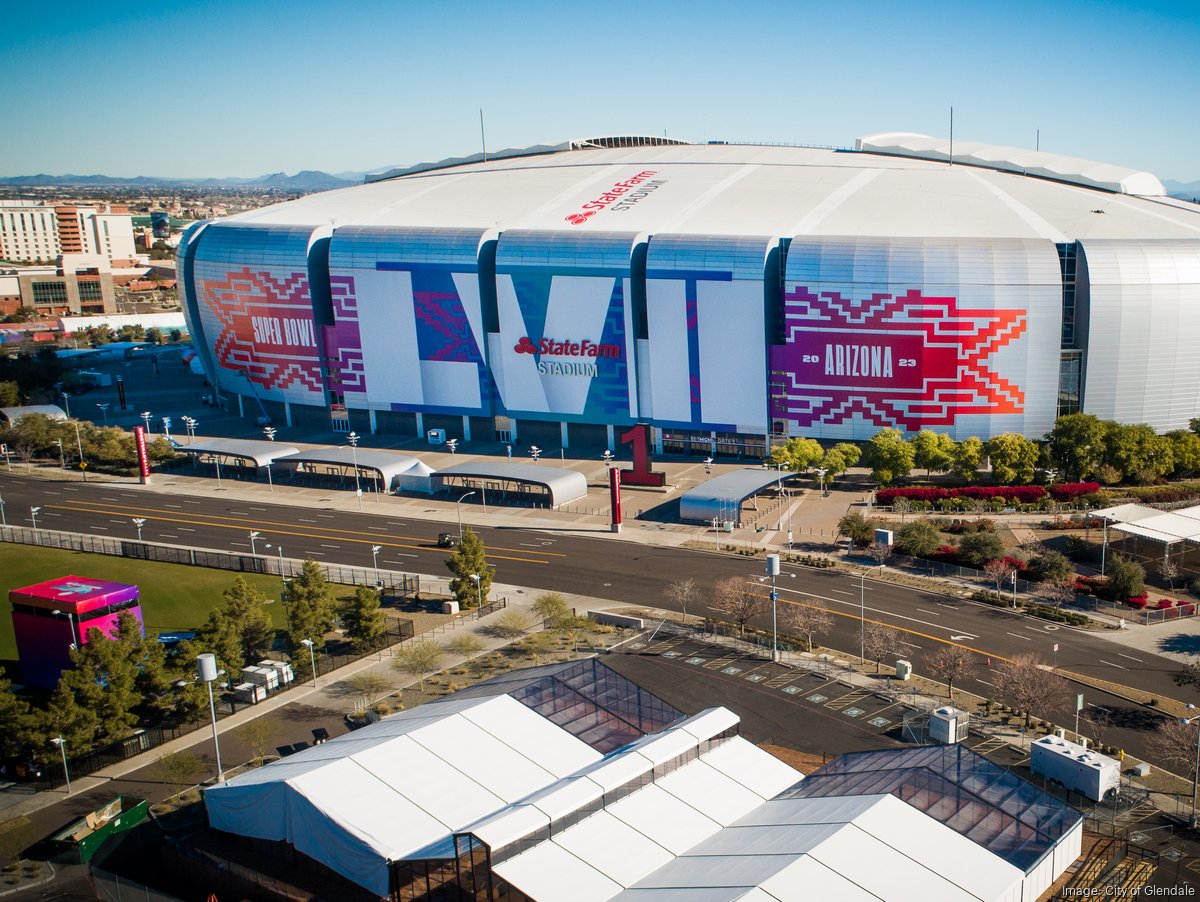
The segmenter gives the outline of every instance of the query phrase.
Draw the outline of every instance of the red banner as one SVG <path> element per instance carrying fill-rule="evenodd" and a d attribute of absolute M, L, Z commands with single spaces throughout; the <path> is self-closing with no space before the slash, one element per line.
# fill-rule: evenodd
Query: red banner
<path fill-rule="evenodd" d="M 610 499 L 612 515 L 612 519 L 611 524 L 615 532 L 618 531 L 622 521 L 621 502 L 621 477 L 620 470 L 615 467 L 609 468 L 610 486 Z"/>
<path fill-rule="evenodd" d="M 140 474 L 144 482 L 149 479 L 151 474 L 150 465 L 146 444 L 145 431 L 144 427 L 140 426 L 136 426 L 133 430 L 134 435 Z"/>

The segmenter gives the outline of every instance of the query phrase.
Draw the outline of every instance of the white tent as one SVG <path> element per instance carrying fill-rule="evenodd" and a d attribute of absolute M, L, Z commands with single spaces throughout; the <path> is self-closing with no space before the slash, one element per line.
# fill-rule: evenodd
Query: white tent
<path fill-rule="evenodd" d="M 415 460 L 413 464 L 406 470 L 402 472 L 395 477 L 394 485 L 397 491 L 405 491 L 432 494 L 434 490 L 432 475 L 437 472 L 420 460 Z"/>

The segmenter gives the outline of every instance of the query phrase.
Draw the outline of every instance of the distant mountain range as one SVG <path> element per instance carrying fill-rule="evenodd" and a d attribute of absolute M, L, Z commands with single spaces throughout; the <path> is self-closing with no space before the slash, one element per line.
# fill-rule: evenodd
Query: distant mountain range
<path fill-rule="evenodd" d="M 1200 196 L 1200 180 L 1186 183 L 1172 180 L 1163 180 L 1163 184 L 1170 196 L 1180 199 L 1192 201 Z"/>
<path fill-rule="evenodd" d="M 280 190 L 310 192 L 351 186 L 362 182 L 364 173 L 348 172 L 335 175 L 320 171 L 302 171 L 293 175 L 279 172 L 251 178 L 173 178 L 142 176 L 128 178 L 99 175 L 51 175 L 43 174 L 0 178 L 0 185 L 20 187 L 53 187 L 90 186 L 163 188 L 180 187 L 242 188 L 276 188 Z"/>

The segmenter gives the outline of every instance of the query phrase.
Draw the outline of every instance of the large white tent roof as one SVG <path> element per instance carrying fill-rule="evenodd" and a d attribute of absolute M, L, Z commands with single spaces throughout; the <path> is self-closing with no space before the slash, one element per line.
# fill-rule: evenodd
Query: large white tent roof
<path fill-rule="evenodd" d="M 1169 512 L 1134 504 L 1125 504 L 1110 508 L 1096 511 L 1091 515 L 1107 520 L 1120 531 L 1167 544 L 1174 544 L 1184 541 L 1200 542 L 1200 505 Z"/>

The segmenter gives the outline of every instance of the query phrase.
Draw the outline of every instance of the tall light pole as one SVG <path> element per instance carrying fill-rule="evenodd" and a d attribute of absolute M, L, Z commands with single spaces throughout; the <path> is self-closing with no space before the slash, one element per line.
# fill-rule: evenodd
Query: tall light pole
<path fill-rule="evenodd" d="M 60 735 L 50 739 L 50 742 L 59 747 L 62 757 L 64 769 L 64 775 L 66 786 L 66 794 L 70 795 L 71 791 L 71 787 L 68 768 L 67 759 L 65 751 L 65 739 Z"/>
<path fill-rule="evenodd" d="M 263 428 L 263 432 L 268 441 L 274 441 L 277 433 L 277 429 L 271 426 L 267 426 Z"/>
<path fill-rule="evenodd" d="M 1197 742 L 1195 764 L 1195 768 L 1193 772 L 1193 789 L 1192 810 L 1189 825 L 1194 830 L 1197 826 L 1198 821 L 1197 812 L 1197 782 L 1200 777 L 1200 729 L 1197 730 Z M 1200 714 L 1194 715 L 1190 718 L 1181 718 L 1181 722 L 1185 725 L 1190 725 L 1195 721 L 1200 718 Z M 1190 710 L 1195 710 L 1195 704 L 1189 703 L 1185 706 Z"/>
<path fill-rule="evenodd" d="M 82 472 L 84 482 L 87 482 L 86 469 L 87 465 L 83 453 L 79 420 L 74 421 L 77 440 L 77 447 L 79 455 L 79 465 Z"/>
<path fill-rule="evenodd" d="M 359 471 L 358 471 L 356 450 L 359 438 L 356 432 L 352 431 L 346 436 L 352 449 L 352 455 L 355 473 L 356 494 L 358 501 L 358 509 L 362 512 L 362 493 L 359 478 Z"/>
<path fill-rule="evenodd" d="M 533 459 L 533 461 L 536 465 L 538 463 L 538 459 L 542 453 L 542 449 L 535 445 L 530 445 L 530 454 Z"/>
<path fill-rule="evenodd" d="M 189 416 L 183 416 L 181 418 L 185 425 L 186 431 L 189 437 L 189 444 L 194 443 L 195 429 L 197 423 L 196 419 Z"/>
<path fill-rule="evenodd" d="M 865 583 L 866 569 L 860 575 L 860 659 L 865 666 Z"/>
<path fill-rule="evenodd" d="M 101 410 L 103 417 L 103 424 L 107 429 L 107 411 L 110 406 L 110 402 L 102 402 L 95 405 Z"/>
<path fill-rule="evenodd" d="M 38 528 L 37 525 L 37 515 L 41 510 L 41 506 L 32 506 L 30 509 L 30 513 L 33 524 L 34 529 Z"/>
<path fill-rule="evenodd" d="M 371 551 L 373 558 L 373 566 L 375 570 L 377 583 L 382 581 L 381 580 L 378 564 L 378 555 L 381 549 L 382 545 L 371 545 Z"/>
<path fill-rule="evenodd" d="M 207 685 L 210 704 L 210 711 L 218 778 L 218 782 L 224 782 L 224 775 L 220 755 L 215 705 L 212 686 L 219 676 L 215 655 L 208 653 L 198 655 L 199 676 Z"/>
<path fill-rule="evenodd" d="M 143 419 L 147 436 L 151 434 L 150 421 L 153 414 L 149 411 L 144 411 L 138 415 Z"/>
<path fill-rule="evenodd" d="M 823 498 L 825 494 L 825 478 L 828 472 L 828 468 L 815 468 L 814 472 L 818 477 L 821 494 Z"/>
<path fill-rule="evenodd" d="M 137 538 L 139 542 L 142 541 L 142 529 L 146 522 L 146 518 L 133 518 L 132 521 L 136 527 L 137 531 Z"/>
<path fill-rule="evenodd" d="M 2 495 L 0 495 L 0 528 L 7 528 L 7 523 L 6 518 L 4 501 Z"/>
<path fill-rule="evenodd" d="M 64 401 L 65 410 L 68 420 L 71 416 L 69 404 L 69 400 L 71 396 L 68 392 L 64 391 L 60 391 L 61 396 Z"/>
<path fill-rule="evenodd" d="M 301 644 L 307 647 L 310 652 L 310 658 L 313 674 L 313 687 L 317 688 L 318 684 L 317 679 L 317 670 L 315 660 L 315 643 L 310 639 L 306 638 L 301 640 Z"/>
<path fill-rule="evenodd" d="M 77 639 L 74 623 L 74 618 L 72 612 L 68 611 L 61 611 L 56 609 L 51 612 L 56 616 L 65 613 L 68 619 L 69 625 L 69 630 L 71 638 L 71 646 L 76 649 L 81 640 L 81 636 Z"/>
<path fill-rule="evenodd" d="M 461 505 L 462 501 L 477 493 L 473 490 L 462 495 L 456 502 L 456 506 L 458 522 L 459 542 L 461 544 L 463 537 L 463 531 L 461 513 Z"/>
<path fill-rule="evenodd" d="M 256 556 L 256 540 L 260 535 L 260 531 L 249 531 L 249 537 L 251 542 L 252 550 L 252 556 Z"/>
<path fill-rule="evenodd" d="M 776 554 L 768 554 L 766 560 L 766 570 L 771 579 L 772 633 L 772 661 L 778 661 L 778 638 L 777 605 L 778 595 L 776 587 L 776 581 L 780 571 L 780 556 Z"/>
<path fill-rule="evenodd" d="M 63 441 L 56 439 L 52 443 L 58 446 L 60 453 L 60 460 L 61 468 L 65 471 L 65 447 Z"/>
<path fill-rule="evenodd" d="M 481 575 L 474 573 L 469 574 L 469 578 L 473 580 L 477 585 L 478 599 L 478 605 L 477 610 L 481 610 L 483 605 L 482 599 L 481 580 Z"/>
<path fill-rule="evenodd" d="M 170 440 L 170 427 L 173 419 L 169 416 L 162 416 L 161 420 L 163 435 Z"/>

